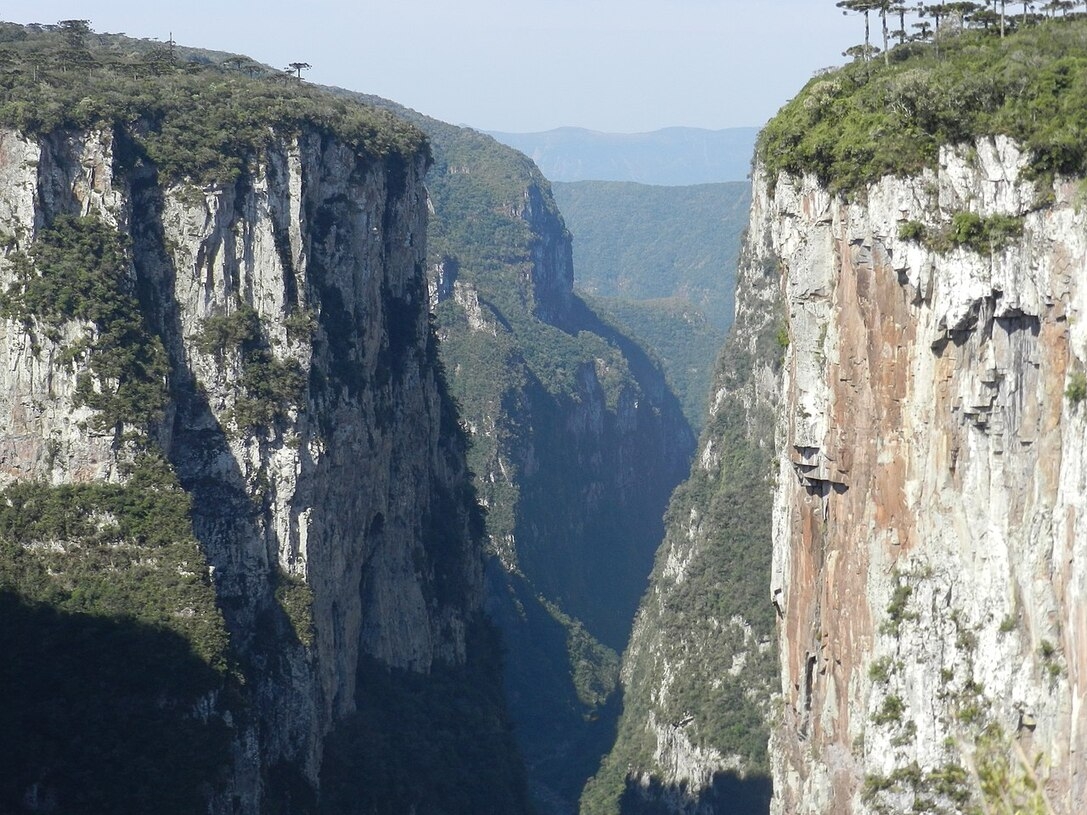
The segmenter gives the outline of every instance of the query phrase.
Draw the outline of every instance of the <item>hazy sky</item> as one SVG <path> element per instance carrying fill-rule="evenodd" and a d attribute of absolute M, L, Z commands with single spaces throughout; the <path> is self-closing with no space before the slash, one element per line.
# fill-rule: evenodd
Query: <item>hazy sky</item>
<path fill-rule="evenodd" d="M 20 0 L 0 4 L 0 18 L 18 22 L 52 22 L 70 18 L 89 19 L 94 30 L 167 40 L 171 34 L 181 44 L 244 53 L 279 68 L 294 60 L 312 63 L 307 79 L 387 97 L 431 116 L 480 129 L 525 132 L 567 125 L 614 132 L 641 132 L 668 126 L 718 128 L 761 125 L 808 80 L 815 70 L 842 62 L 841 51 L 862 38 L 859 18 L 844 19 L 831 0 L 425 0 L 43 0 Z"/>

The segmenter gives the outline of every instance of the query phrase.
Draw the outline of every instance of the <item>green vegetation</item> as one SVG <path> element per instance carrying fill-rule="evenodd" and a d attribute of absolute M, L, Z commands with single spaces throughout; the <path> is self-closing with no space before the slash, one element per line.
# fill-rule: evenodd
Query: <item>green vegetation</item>
<path fill-rule="evenodd" d="M 356 695 L 357 712 L 341 722 L 326 741 L 321 776 L 320 812 L 341 815 L 364 815 L 374 812 L 474 813 L 512 813 L 528 811 L 521 760 L 512 740 L 498 677 L 502 670 L 499 644 L 486 622 L 477 619 L 470 628 L 468 659 L 465 667 L 435 663 L 427 673 L 392 669 L 370 658 L 362 658 Z"/>
<path fill-rule="evenodd" d="M 998 214 L 984 217 L 970 211 L 961 211 L 953 214 L 950 224 L 934 231 L 917 221 L 906 221 L 901 224 L 898 233 L 899 239 L 916 241 L 937 252 L 945 253 L 954 248 L 964 247 L 981 254 L 997 253 L 1023 234 L 1023 217 Z"/>
<path fill-rule="evenodd" d="M 901 698 L 895 695 L 885 697 L 879 710 L 873 715 L 872 720 L 874 724 L 879 725 L 896 724 L 901 722 L 904 709 L 904 704 Z"/>
<path fill-rule="evenodd" d="M 568 616 L 555 604 L 541 597 L 539 602 L 562 628 L 565 633 L 568 664 L 572 667 L 571 676 L 578 700 L 591 711 L 607 703 L 618 685 L 619 658 L 616 652 L 602 645 L 587 632 L 581 622 Z"/>
<path fill-rule="evenodd" d="M 909 220 L 901 223 L 898 229 L 898 238 L 901 240 L 914 241 L 924 243 L 927 236 L 927 227 L 919 221 L 913 220 Z"/>
<path fill-rule="evenodd" d="M 144 430 L 160 416 L 166 400 L 167 359 L 161 341 L 148 329 L 135 294 L 126 241 L 114 228 L 93 217 L 59 216 L 39 233 L 29 250 L 10 253 L 14 281 L 0 299 L 3 315 L 20 320 L 30 333 L 40 329 L 51 343 L 60 344 L 63 330 L 71 323 L 89 324 L 94 331 L 68 344 L 62 357 L 84 368 L 78 379 L 75 404 L 88 406 L 98 411 L 93 423 L 97 429 L 112 429 L 127 424 Z"/>
<path fill-rule="evenodd" d="M 510 654 L 506 687 L 520 748 L 530 769 L 532 790 L 542 799 L 573 809 L 586 778 L 610 745 L 619 708 L 615 652 L 623 647 L 663 530 L 661 519 L 668 495 L 685 470 L 693 440 L 675 398 L 668 392 L 658 365 L 647 353 L 570 291 L 567 234 L 547 182 L 527 158 L 477 132 L 441 123 L 368 96 L 367 101 L 387 105 L 426 131 L 435 157 L 426 181 L 434 211 L 428 227 L 428 265 L 443 268 L 436 318 L 441 360 L 465 423 L 474 431 L 468 459 L 487 513 L 487 536 L 503 563 L 490 562 L 489 602 Z"/>
<path fill-rule="evenodd" d="M 1021 217 L 998 214 L 984 217 L 972 212 L 958 212 L 953 215 L 950 230 L 946 240 L 953 246 L 964 246 L 980 253 L 999 251 L 1011 241 L 1022 236 L 1023 221 Z"/>
<path fill-rule="evenodd" d="M 1081 371 L 1075 371 L 1069 377 L 1067 386 L 1065 392 L 1066 397 L 1073 406 L 1078 405 L 1087 398 L 1087 374 Z"/>
<path fill-rule="evenodd" d="M 779 347 L 784 351 L 790 346 L 790 339 L 788 327 L 787 325 L 782 325 L 778 330 L 775 338 Z"/>
<path fill-rule="evenodd" d="M 313 617 L 312 613 L 313 593 L 311 588 L 304 577 L 290 574 L 280 569 L 276 572 L 276 583 L 274 591 L 275 599 L 285 613 L 299 642 L 308 647 L 313 646 Z"/>
<path fill-rule="evenodd" d="M 385 112 L 349 102 L 237 56 L 220 55 L 216 63 L 200 52 L 169 50 L 165 45 L 90 33 L 71 36 L 47 26 L 38 30 L 5 23 L 0 26 L 0 63 L 6 67 L 0 75 L 0 123 L 37 135 L 72 129 L 117 129 L 132 149 L 123 159 L 136 163 L 149 160 L 169 181 L 187 180 L 200 185 L 233 183 L 252 160 L 277 137 L 309 130 L 335 135 L 342 141 L 379 160 L 397 155 L 411 156 L 426 148 L 421 133 Z"/>
<path fill-rule="evenodd" d="M 889 813 L 900 810 L 887 805 L 881 799 L 884 792 L 897 796 L 912 795 L 911 811 L 935 813 L 939 815 L 951 815 L 962 812 L 973 798 L 968 772 L 958 763 L 949 763 L 930 771 L 923 771 L 915 761 L 906 766 L 898 768 L 888 775 L 871 774 L 866 777 L 862 790 L 862 800 L 878 813 Z"/>
<path fill-rule="evenodd" d="M 588 181 L 553 185 L 555 198 L 573 235 L 573 255 L 577 286 L 594 308 L 630 336 L 659 361 L 691 427 L 698 431 L 704 423 L 714 362 L 733 318 L 736 263 L 750 203 L 749 183 L 709 184 L 681 187 L 664 187 L 630 183 Z"/>
<path fill-rule="evenodd" d="M 203 718 L 191 714 L 201 700 L 235 687 L 229 668 L 228 639 L 202 549 L 191 533 L 189 498 L 161 456 L 138 452 L 123 483 L 95 482 L 54 486 L 36 481 L 16 482 L 0 492 L 0 646 L 0 682 L 9 703 L 0 714 L 0 756 L 5 768 L 0 785 L 0 810 L 18 812 L 32 787 L 61 811 L 81 815 L 112 811 L 153 811 L 180 815 L 201 809 L 209 787 L 218 785 L 229 759 L 230 730 L 216 714 Z"/>
<path fill-rule="evenodd" d="M 881 624 L 881 633 L 889 633 L 897 636 L 903 621 L 917 619 L 916 613 L 907 610 L 909 600 L 913 590 L 906 577 L 897 574 L 896 578 L 899 582 L 896 586 L 886 611 L 887 619 Z"/>
<path fill-rule="evenodd" d="M 770 548 L 767 543 L 772 510 L 772 414 L 769 406 L 746 401 L 759 366 L 781 364 L 778 330 L 783 320 L 779 311 L 744 315 L 750 322 L 736 327 L 718 361 L 713 387 L 728 391 L 702 432 L 700 448 L 710 444 L 718 459 L 712 467 L 695 464 L 687 481 L 674 492 L 666 517 L 667 533 L 651 578 L 652 589 L 641 607 L 637 646 L 629 649 L 623 671 L 636 679 L 626 685 L 617 742 L 582 795 L 581 810 L 586 815 L 615 815 L 628 794 L 633 772 L 654 774 L 655 735 L 645 727 L 651 715 L 661 727 L 680 726 L 691 743 L 740 757 L 745 774 L 741 786 L 754 792 L 768 775 L 769 693 L 777 680 L 774 606 L 765 600 L 770 578 Z M 776 270 L 739 267 L 764 278 L 750 284 L 775 288 Z M 669 563 L 684 562 L 682 581 L 669 571 Z M 735 657 L 743 659 L 743 669 L 733 671 Z M 684 666 L 665 677 L 665 666 Z M 747 348 L 754 339 L 754 354 Z"/>
<path fill-rule="evenodd" d="M 72 815 L 150 812 L 179 815 L 205 811 L 207 793 L 225 784 L 224 769 L 230 762 L 231 729 L 218 715 L 198 716 L 193 712 L 215 695 L 226 699 L 231 689 L 230 681 L 193 651 L 187 638 L 166 625 L 144 623 L 131 615 L 132 606 L 125 602 L 123 615 L 112 614 L 113 598 L 90 598 L 95 591 L 146 592 L 137 585 L 143 580 L 159 581 L 172 570 L 178 582 L 186 581 L 175 569 L 193 561 L 198 554 L 155 550 L 158 568 L 136 565 L 149 557 L 122 545 L 99 550 L 73 564 L 71 556 L 42 557 L 39 551 L 26 551 L 13 561 L 10 541 L 0 542 L 0 652 L 0 684 L 6 700 L 0 711 L 0 811 L 11 813 L 50 811 Z M 33 572 L 33 582 L 81 580 L 97 574 L 81 597 L 71 596 L 67 610 L 53 606 L 48 595 L 41 601 L 22 596 Z M 108 589 L 110 582 L 124 582 L 124 589 Z M 178 617 L 190 606 L 175 606 Z"/>
<path fill-rule="evenodd" d="M 1029 761 L 1018 742 L 1009 738 L 998 725 L 990 725 L 976 740 L 972 776 L 980 790 L 984 803 L 984 811 L 1001 815 L 1052 815 L 1055 811 L 1046 797 L 1042 772 L 1042 755 L 1038 756 L 1033 762 Z"/>
<path fill-rule="evenodd" d="M 586 296 L 587 303 L 603 318 L 636 341 L 648 355 L 659 361 L 671 389 L 676 394 L 688 423 L 698 432 L 705 422 L 708 409 L 713 366 L 724 340 L 724 335 L 709 322 L 702 313 L 685 299 L 637 300 Z"/>
<path fill-rule="evenodd" d="M 1056 646 L 1048 640 L 1042 640 L 1039 647 L 1039 652 L 1042 658 L 1043 669 L 1048 677 L 1052 680 L 1059 678 L 1063 672 L 1059 652 Z"/>
<path fill-rule="evenodd" d="M 879 684 L 885 684 L 889 679 L 894 666 L 892 658 L 885 656 L 873 661 L 869 666 L 868 673 L 869 679 L 873 682 Z"/>
<path fill-rule="evenodd" d="M 675 299 L 700 313 L 723 337 L 733 319 L 736 265 L 750 205 L 750 185 L 742 182 L 673 187 L 629 183 L 588 181 L 553 184 L 554 197 L 573 236 L 573 255 L 577 289 L 593 296 L 637 301 Z"/>
<path fill-rule="evenodd" d="M 204 321 L 194 343 L 197 348 L 223 362 L 229 352 L 237 354 L 240 362 L 238 381 L 241 391 L 229 416 L 224 417 L 224 421 L 231 422 L 242 432 L 263 427 L 271 427 L 284 421 L 292 407 L 297 406 L 303 396 L 306 383 L 301 366 L 295 359 L 279 359 L 273 353 L 262 332 L 259 315 L 249 304 L 239 303 L 230 314 L 210 317 Z M 303 325 L 310 325 L 309 319 Z"/>
<path fill-rule="evenodd" d="M 813 173 L 833 190 L 853 193 L 884 175 L 909 176 L 934 167 L 940 146 L 948 144 L 968 144 L 979 137 L 1005 134 L 1014 138 L 1029 151 L 1031 173 L 1045 184 L 1056 174 L 1077 175 L 1087 174 L 1087 145 L 1080 136 L 1087 126 L 1087 19 L 1055 19 L 1021 27 L 1002 39 L 996 30 L 943 29 L 937 44 L 916 42 L 900 45 L 889 52 L 887 62 L 861 60 L 813 79 L 760 133 L 757 152 L 773 181 L 781 173 Z"/>
<path fill-rule="evenodd" d="M 53 486 L 39 482 L 17 482 L 0 493 L 0 586 L 36 603 L 41 603 L 65 612 L 116 618 L 128 617 L 183 634 L 199 657 L 220 669 L 224 668 L 227 640 L 202 551 L 192 534 L 189 496 L 180 487 L 168 464 L 155 453 L 138 453 L 125 483 L 94 482 Z"/>

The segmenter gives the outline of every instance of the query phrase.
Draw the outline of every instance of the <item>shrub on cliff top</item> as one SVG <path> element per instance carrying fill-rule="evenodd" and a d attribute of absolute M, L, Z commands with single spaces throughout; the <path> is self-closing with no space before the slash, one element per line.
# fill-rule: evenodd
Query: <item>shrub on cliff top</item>
<path fill-rule="evenodd" d="M 170 181 L 190 180 L 199 184 L 227 184 L 237 179 L 249 160 L 280 134 L 294 134 L 306 129 L 333 136 L 379 161 L 397 154 L 409 156 L 428 149 L 422 132 L 385 111 L 347 100 L 242 58 L 185 51 L 114 35 L 85 35 L 80 70 L 69 70 L 72 58 L 62 32 L 0 24 L 0 124 L 31 134 L 45 134 L 60 130 L 98 128 L 123 130 L 135 149 L 129 161 L 150 160 Z"/>
<path fill-rule="evenodd" d="M 889 62 L 858 62 L 812 80 L 761 132 L 756 150 L 772 181 L 781 173 L 813 173 L 834 191 L 854 191 L 884 175 L 908 176 L 935 165 L 940 145 L 969 143 L 979 137 L 1006 134 L 1030 150 L 1032 172 L 1039 178 L 1087 173 L 1087 145 L 1080 135 L 1087 130 L 1087 20 L 1061 20 L 1023 29 L 1002 40 L 981 30 L 942 38 L 939 53 L 930 45 L 910 44 L 893 49 Z"/>

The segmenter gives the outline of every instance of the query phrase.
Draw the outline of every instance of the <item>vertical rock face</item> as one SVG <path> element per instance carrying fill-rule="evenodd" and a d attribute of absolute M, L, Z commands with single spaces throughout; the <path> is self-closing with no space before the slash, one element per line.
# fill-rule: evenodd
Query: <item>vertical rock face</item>
<path fill-rule="evenodd" d="M 208 798 L 213 811 L 255 813 L 312 798 L 322 767 L 323 741 L 336 722 L 356 709 L 360 666 L 420 674 L 466 662 L 466 635 L 482 604 L 481 531 L 453 406 L 445 393 L 427 316 L 425 196 L 421 180 L 428 159 L 421 153 L 371 157 L 317 129 L 277 139 L 230 186 L 201 188 L 161 180 L 146 162 L 133 162 L 121 131 L 61 132 L 38 138 L 0 132 L 0 230 L 7 239 L 0 280 L 5 291 L 16 278 L 14 258 L 61 216 L 91 220 L 119 233 L 128 244 L 124 289 L 136 295 L 147 329 L 166 351 L 168 396 L 144 443 L 162 452 L 193 503 L 192 523 L 244 683 L 239 701 L 210 698 L 205 714 L 228 723 L 233 747 L 231 768 Z M 97 429 L 83 387 L 106 392 L 113 382 L 88 369 L 86 358 L 64 354 L 95 328 L 69 320 L 58 334 L 8 316 L 0 343 L 3 485 L 34 480 L 52 485 L 126 481 L 132 428 L 125 423 Z M 287 776 L 297 777 L 298 789 L 283 790 Z"/>
<path fill-rule="evenodd" d="M 1087 240 L 1077 181 L 1057 181 L 1051 203 L 1034 204 L 1050 193 L 1024 178 L 1025 159 L 1012 141 L 1000 137 L 941 152 L 938 169 L 910 179 L 884 178 L 852 201 L 828 194 L 813 178 L 756 176 L 752 235 L 768 234 L 781 266 L 789 336 L 779 428 L 780 469 L 775 502 L 772 595 L 779 604 L 783 711 L 771 744 L 777 813 L 958 811 L 1002 789 L 1024 806 L 1041 804 L 1029 780 L 1036 777 L 1053 812 L 1072 813 L 1087 807 L 1083 707 L 1087 694 L 1087 416 L 1082 387 L 1087 351 L 1085 267 Z M 968 243 L 945 238 L 966 213 L 1010 226 L 1004 238 Z"/>

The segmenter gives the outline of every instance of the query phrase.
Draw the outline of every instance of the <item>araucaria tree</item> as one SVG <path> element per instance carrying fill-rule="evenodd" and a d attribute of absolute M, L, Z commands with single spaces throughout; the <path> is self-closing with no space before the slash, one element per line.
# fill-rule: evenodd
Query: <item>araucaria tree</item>
<path fill-rule="evenodd" d="M 870 43 L 870 12 L 877 9 L 882 9 L 884 17 L 884 52 L 887 48 L 886 9 L 889 4 L 889 0 L 840 0 L 835 5 L 843 10 L 843 14 L 850 12 L 863 13 L 865 24 L 864 53 L 865 62 L 870 59 L 872 51 Z"/>

